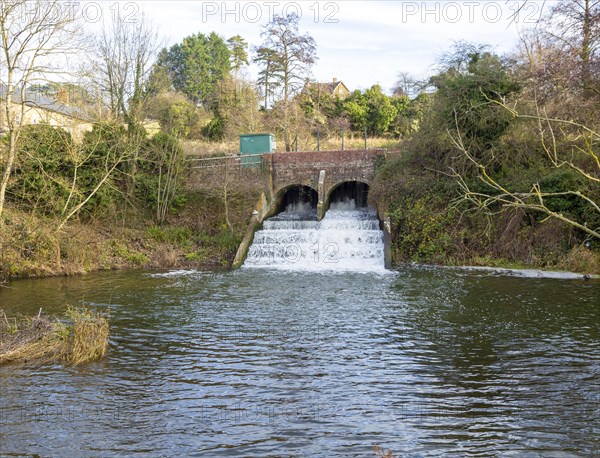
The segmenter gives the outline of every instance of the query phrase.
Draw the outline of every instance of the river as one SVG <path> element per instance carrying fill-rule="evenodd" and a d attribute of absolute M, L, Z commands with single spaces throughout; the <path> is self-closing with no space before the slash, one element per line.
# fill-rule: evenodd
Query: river
<path fill-rule="evenodd" d="M 106 359 L 79 367 L 10 365 L 0 368 L 0 455 L 53 457 L 192 456 L 296 457 L 373 456 L 372 445 L 377 444 L 401 457 L 461 456 L 587 457 L 600 455 L 600 284 L 597 280 L 538 278 L 486 271 L 408 266 L 392 273 L 300 272 L 246 268 L 231 273 L 181 272 L 106 272 L 79 277 L 16 281 L 0 291 L 0 306 L 9 313 L 61 312 L 67 303 L 111 310 L 111 344 Z"/>

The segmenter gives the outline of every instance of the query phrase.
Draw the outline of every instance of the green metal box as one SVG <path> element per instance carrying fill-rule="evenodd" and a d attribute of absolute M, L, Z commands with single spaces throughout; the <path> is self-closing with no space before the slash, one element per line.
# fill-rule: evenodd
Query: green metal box
<path fill-rule="evenodd" d="M 273 153 L 276 147 L 274 135 L 269 133 L 263 133 L 259 134 L 246 134 L 240 135 L 240 147 L 241 165 L 258 165 L 262 162 L 262 158 L 260 155 L 267 153 Z"/>

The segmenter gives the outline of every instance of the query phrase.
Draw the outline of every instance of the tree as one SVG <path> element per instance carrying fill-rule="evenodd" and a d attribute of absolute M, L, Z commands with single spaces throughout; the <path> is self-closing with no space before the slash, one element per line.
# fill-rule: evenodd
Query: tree
<path fill-rule="evenodd" d="M 39 212 L 52 216 L 60 215 L 66 204 L 69 193 L 71 169 L 70 164 L 72 158 L 77 155 L 77 146 L 65 130 L 42 124 L 24 126 L 20 134 L 17 146 L 18 150 L 18 160 L 16 161 L 12 179 L 7 191 L 12 202 L 21 204 L 33 214 Z"/>
<path fill-rule="evenodd" d="M 177 138 L 171 135 L 160 133 L 154 136 L 147 144 L 146 162 L 145 166 L 151 180 L 151 185 L 149 190 L 148 190 L 154 205 L 156 223 L 160 224 L 164 223 L 169 210 L 171 209 L 176 197 L 182 186 L 182 176 L 185 169 L 185 156 L 182 148 Z"/>
<path fill-rule="evenodd" d="M 61 220 L 57 227 L 57 232 L 61 230 L 68 221 L 82 211 L 102 207 L 114 202 L 115 194 L 119 192 L 116 178 L 122 171 L 123 165 L 137 157 L 139 146 L 121 124 L 104 123 L 95 125 L 92 131 L 86 133 L 84 141 L 74 152 L 69 159 L 69 169 L 71 173 L 69 193 L 61 215 Z"/>
<path fill-rule="evenodd" d="M 208 116 L 203 110 L 197 107 L 182 93 L 173 91 L 165 91 L 157 94 L 149 99 L 146 105 L 146 113 L 153 119 L 157 119 L 163 132 L 178 138 L 188 138 L 194 133 L 194 129 L 200 120 L 202 115 Z"/>
<path fill-rule="evenodd" d="M 259 64 L 262 67 L 258 74 L 257 85 L 263 89 L 264 102 L 263 107 L 266 110 L 269 106 L 269 99 L 273 100 L 275 92 L 279 85 L 275 78 L 276 69 L 278 65 L 277 54 L 274 50 L 264 47 L 260 47 L 255 50 L 256 55 L 252 62 Z"/>
<path fill-rule="evenodd" d="M 215 95 L 216 98 L 213 103 L 215 107 L 215 115 L 222 123 L 222 137 L 230 139 L 238 138 L 239 134 L 245 132 L 257 132 L 261 123 L 258 107 L 259 97 L 255 87 L 251 84 L 242 80 L 234 81 L 231 77 L 227 77 L 218 84 L 218 90 Z"/>
<path fill-rule="evenodd" d="M 448 131 L 460 130 L 463 140 L 471 153 L 477 156 L 487 153 L 511 124 L 511 116 L 494 103 L 519 91 L 520 87 L 511 74 L 508 65 L 499 57 L 489 52 L 485 46 L 479 46 L 466 43 L 458 43 L 451 52 L 445 55 L 442 60 L 442 71 L 430 80 L 437 90 L 430 111 L 430 125 L 432 130 L 445 136 Z M 432 131 L 424 131 L 423 135 L 431 135 Z"/>
<path fill-rule="evenodd" d="M 148 94 L 146 84 L 160 45 L 157 30 L 145 16 L 141 16 L 140 20 L 136 22 L 128 22 L 117 18 L 109 28 L 104 27 L 96 39 L 98 79 L 102 90 L 108 97 L 107 101 L 110 112 L 114 118 L 123 120 L 132 127 L 140 122 L 142 115 L 142 109 L 143 103 Z"/>
<path fill-rule="evenodd" d="M 394 120 L 398 113 L 398 109 L 396 105 L 400 106 L 400 97 L 395 103 L 392 98 L 383 93 L 380 85 L 374 85 L 363 93 L 358 90 L 354 91 L 351 95 L 342 102 L 342 111 L 350 121 L 352 130 L 356 132 L 362 132 L 366 128 L 371 134 L 378 135 L 384 135 L 388 132 Z"/>
<path fill-rule="evenodd" d="M 124 121 L 128 125 L 129 135 L 137 142 L 137 147 L 129 164 L 131 168 L 127 185 L 130 191 L 134 188 L 136 178 L 139 152 L 145 138 L 145 133 L 141 126 L 143 119 L 143 106 L 149 94 L 146 86 L 149 78 L 153 63 L 160 48 L 158 34 L 155 27 L 143 14 L 138 22 L 123 21 L 120 17 L 115 18 L 110 28 L 104 27 L 96 40 L 98 77 L 103 93 L 108 95 L 108 107 L 110 112 L 115 119 Z"/>
<path fill-rule="evenodd" d="M 19 159 L 9 191 L 14 200 L 22 204 L 32 212 L 39 212 L 59 218 L 57 230 L 61 230 L 70 219 L 79 214 L 93 215 L 97 210 L 111 206 L 119 196 L 122 182 L 119 178 L 123 173 L 123 165 L 133 157 L 132 141 L 122 124 L 97 124 L 92 131 L 86 133 L 82 143 L 75 143 L 64 129 L 42 124 L 24 126 L 18 141 Z"/>
<path fill-rule="evenodd" d="M 174 91 L 171 71 L 166 66 L 160 64 L 168 60 L 168 50 L 164 47 L 159 53 L 155 64 L 152 68 L 148 78 L 148 81 L 146 87 L 147 94 L 149 97 L 153 97 L 165 92 Z"/>
<path fill-rule="evenodd" d="M 231 67 L 234 72 L 234 79 L 237 80 L 240 69 L 245 65 L 249 65 L 248 59 L 248 55 L 247 51 L 248 47 L 246 40 L 239 35 L 235 35 L 227 40 L 228 47 L 230 54 L 231 63 Z"/>
<path fill-rule="evenodd" d="M 515 208 L 537 212 L 576 228 L 596 239 L 600 239 L 600 153 L 598 149 L 600 142 L 600 133 L 582 124 L 568 120 L 548 118 L 541 109 L 534 114 L 520 113 L 503 102 L 495 103 L 520 121 L 533 121 L 537 125 L 539 138 L 546 161 L 552 170 L 571 172 L 572 179 L 549 180 L 541 175 L 525 189 L 520 189 L 511 184 L 503 183 L 507 177 L 497 176 L 488 164 L 472 154 L 464 143 L 459 128 L 451 138 L 455 146 L 477 169 L 477 177 L 484 185 L 484 189 L 473 189 L 469 184 L 469 180 L 463 173 L 453 170 L 461 190 L 461 196 L 457 202 L 466 202 L 475 210 L 491 215 L 510 208 Z"/>
<path fill-rule="evenodd" d="M 411 98 L 415 97 L 424 91 L 428 85 L 428 82 L 420 80 L 418 78 L 407 72 L 398 72 L 398 79 L 393 89 L 393 95 L 398 96 L 407 96 Z"/>
<path fill-rule="evenodd" d="M 398 113 L 398 109 L 393 104 L 390 97 L 383 93 L 381 88 L 379 85 L 375 85 L 365 91 L 365 99 L 368 115 L 367 117 L 368 121 L 367 127 L 370 132 L 375 135 L 382 135 L 386 133 Z"/>
<path fill-rule="evenodd" d="M 293 13 L 285 17 L 275 15 L 272 21 L 262 28 L 261 36 L 265 39 L 259 49 L 263 48 L 271 51 L 262 53 L 265 57 L 265 61 L 258 61 L 264 71 L 268 67 L 270 76 L 277 82 L 280 89 L 283 108 L 284 139 L 287 152 L 291 150 L 290 129 L 290 103 L 293 96 L 299 93 L 307 80 L 312 66 L 317 61 L 316 50 L 316 44 L 313 38 L 307 34 L 301 35 L 299 31 L 299 17 Z M 269 81 L 265 77 L 265 82 Z"/>
<path fill-rule="evenodd" d="M 368 110 L 364 96 L 359 90 L 355 90 L 344 102 L 343 106 L 343 110 L 350 122 L 351 128 L 355 131 L 359 132 L 364 130 L 368 122 Z"/>
<path fill-rule="evenodd" d="M 200 33 L 186 37 L 182 43 L 173 45 L 169 50 L 163 50 L 160 55 L 155 72 L 160 70 L 168 72 L 174 88 L 183 93 L 194 103 L 198 105 L 204 105 L 213 97 L 216 86 L 230 71 L 230 52 L 224 40 L 213 32 L 207 36 Z"/>
<path fill-rule="evenodd" d="M 563 0 L 555 5 L 551 11 L 549 19 L 551 27 L 547 30 L 547 34 L 565 48 L 565 55 L 577 56 L 578 64 L 580 68 L 580 83 L 587 98 L 593 95 L 600 96 L 600 81 L 594 71 L 595 62 L 598 58 L 598 49 L 600 45 L 600 0 Z"/>
<path fill-rule="evenodd" d="M 17 144 L 21 130 L 25 121 L 26 105 L 26 89 L 30 84 L 45 80 L 50 75 L 60 73 L 59 67 L 69 55 L 79 47 L 76 41 L 80 27 L 68 8 L 63 8 L 59 0 L 1 0 L 0 5 L 0 74 L 2 78 L 1 93 L 1 108 L 6 126 L 8 140 L 6 146 L 0 146 L 0 164 L 1 168 L 0 189 L 0 225 L 5 203 L 6 192 L 18 152 Z"/>

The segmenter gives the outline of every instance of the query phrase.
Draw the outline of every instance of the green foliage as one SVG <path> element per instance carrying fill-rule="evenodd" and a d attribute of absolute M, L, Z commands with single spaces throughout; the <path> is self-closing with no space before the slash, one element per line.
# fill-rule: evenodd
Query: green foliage
<path fill-rule="evenodd" d="M 562 168 L 564 169 L 554 169 L 545 175 L 540 182 L 540 187 L 544 192 L 553 193 L 562 193 L 575 190 L 584 190 L 586 194 L 596 198 L 596 201 L 600 201 L 600 192 L 596 187 L 595 194 L 593 188 L 587 189 L 589 185 L 582 177 L 581 175 L 571 169 Z M 575 195 L 561 195 L 546 198 L 546 204 L 551 211 L 567 215 L 576 220 L 582 221 L 586 221 L 590 227 L 600 227 L 600 214 L 592 209 L 588 202 Z"/>
<path fill-rule="evenodd" d="M 160 55 L 155 72 L 157 76 L 164 70 L 168 71 L 174 88 L 184 93 L 194 104 L 204 104 L 208 102 L 213 94 L 217 83 L 225 77 L 230 71 L 230 52 L 224 40 L 214 32 L 207 36 L 201 33 L 185 37 L 182 43 L 173 45 L 168 51 L 163 51 Z"/>
<path fill-rule="evenodd" d="M 84 202 L 78 213 L 88 216 L 115 203 L 120 198 L 123 185 L 118 172 L 127 168 L 127 156 L 133 147 L 130 135 L 123 126 L 107 124 L 96 124 L 91 132 L 87 132 L 81 144 L 75 144 L 68 133 L 61 129 L 44 124 L 23 127 L 19 142 L 19 161 L 9 191 L 14 202 L 36 212 L 52 216 L 63 216 Z M 120 164 L 121 169 L 110 170 L 116 164 Z"/>
<path fill-rule="evenodd" d="M 510 125 L 511 117 L 506 110 L 494 103 L 500 101 L 519 90 L 519 85 L 510 74 L 508 65 L 497 56 L 487 51 L 485 47 L 480 47 L 460 43 L 454 47 L 454 52 L 445 57 L 446 69 L 439 74 L 433 77 L 431 81 L 437 90 L 431 112 L 439 128 L 460 134 L 473 154 L 487 150 L 493 146 Z"/>
<path fill-rule="evenodd" d="M 203 132 L 206 137 L 213 140 L 230 139 L 238 140 L 240 133 L 259 132 L 260 120 L 260 116 L 258 108 L 258 94 L 255 88 L 248 82 L 227 77 L 218 84 L 218 88 L 212 105 L 214 106 L 215 118 L 205 126 Z"/>
<path fill-rule="evenodd" d="M 196 106 L 187 99 L 180 97 L 176 97 L 171 103 L 165 106 L 158 114 L 158 119 L 163 131 L 171 135 L 181 138 L 185 138 L 189 136 L 193 127 L 198 121 L 198 115 Z"/>
<path fill-rule="evenodd" d="M 86 214 L 91 214 L 99 209 L 106 208 L 120 199 L 122 194 L 121 192 L 124 187 L 124 177 L 117 172 L 127 170 L 127 164 L 132 155 L 133 151 L 137 146 L 128 133 L 125 127 L 117 124 L 106 123 L 94 125 L 92 131 L 86 133 L 83 143 L 80 147 L 78 159 L 79 167 L 77 181 L 79 190 L 77 202 L 84 200 L 90 194 L 109 172 L 110 168 L 115 164 L 121 164 L 119 168 L 109 175 L 102 185 L 93 195 L 82 210 Z"/>
<path fill-rule="evenodd" d="M 199 241 L 202 246 L 211 247 L 217 250 L 222 255 L 226 255 L 229 253 L 235 253 L 241 241 L 241 236 L 232 232 L 227 230 L 224 230 L 214 235 L 204 234 L 199 237 Z"/>
<path fill-rule="evenodd" d="M 367 110 L 367 128 L 370 133 L 376 135 L 382 135 L 388 131 L 388 129 L 398 113 L 398 109 L 393 105 L 391 98 L 383 93 L 379 85 L 375 85 L 365 91 L 364 97 Z"/>
<path fill-rule="evenodd" d="M 450 234 L 453 228 L 452 223 L 457 216 L 452 212 L 440 211 L 439 203 L 433 198 L 425 196 L 416 199 L 408 198 L 399 206 L 394 209 L 390 214 L 394 236 L 393 245 L 397 253 L 397 258 L 419 262 L 445 262 L 451 253 L 453 241 Z"/>
<path fill-rule="evenodd" d="M 114 255 L 119 257 L 127 262 L 138 266 L 142 266 L 148 263 L 149 259 L 147 255 L 130 248 L 124 242 L 117 240 L 113 240 L 111 244 Z"/>
<path fill-rule="evenodd" d="M 356 90 L 346 99 L 338 99 L 335 109 L 329 106 L 323 111 L 329 118 L 340 117 L 347 119 L 350 123 L 351 130 L 357 133 L 362 133 L 366 127 L 369 136 L 406 135 L 413 130 L 415 121 L 420 115 L 415 109 L 411 110 L 413 103 L 405 96 L 397 96 L 391 97 L 383 93 L 381 86 L 375 85 L 363 92 Z M 414 103 L 415 108 L 419 106 L 420 100 Z"/>
<path fill-rule="evenodd" d="M 203 135 L 210 140 L 215 141 L 221 141 L 224 137 L 224 123 L 223 119 L 219 117 L 214 117 L 202 130 Z"/>
<path fill-rule="evenodd" d="M 366 105 L 365 100 L 360 91 L 354 91 L 350 97 L 343 103 L 343 111 L 350 121 L 352 130 L 360 132 L 368 125 L 368 109 Z"/>
<path fill-rule="evenodd" d="M 158 133 L 146 142 L 143 153 L 143 161 L 140 168 L 140 176 L 138 180 L 138 195 L 148 206 L 154 210 L 156 220 L 159 224 L 164 222 L 169 212 L 174 213 L 185 204 L 185 198 L 183 194 L 183 176 L 186 164 L 184 152 L 178 139 L 170 134 Z"/>
<path fill-rule="evenodd" d="M 230 52 L 231 66 L 235 73 L 236 78 L 239 71 L 243 66 L 249 64 L 248 59 L 248 54 L 247 52 L 248 44 L 244 38 L 239 35 L 235 35 L 227 40 L 227 44 Z"/>
<path fill-rule="evenodd" d="M 299 104 L 305 116 L 321 125 L 325 124 L 329 121 L 334 119 L 341 114 L 341 99 L 334 97 L 328 90 L 324 90 L 321 84 L 308 84 L 299 96 Z"/>
<path fill-rule="evenodd" d="M 75 147 L 69 134 L 63 130 L 45 124 L 25 126 L 21 132 L 18 144 L 19 158 L 9 189 L 9 195 L 12 201 L 33 210 L 44 214 L 55 215 L 60 214 L 63 210 L 67 201 L 71 184 L 71 177 L 72 155 Z"/>
<path fill-rule="evenodd" d="M 172 226 L 168 227 L 154 226 L 150 226 L 146 231 L 147 236 L 160 243 L 168 243 L 185 248 L 190 246 L 193 240 L 193 232 L 191 228 L 182 226 Z"/>

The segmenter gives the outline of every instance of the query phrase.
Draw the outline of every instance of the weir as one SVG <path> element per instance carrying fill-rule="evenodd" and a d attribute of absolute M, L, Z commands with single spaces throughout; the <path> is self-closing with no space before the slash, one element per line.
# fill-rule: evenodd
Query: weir
<path fill-rule="evenodd" d="M 361 230 L 368 224 L 370 230 L 383 230 L 383 262 L 386 268 L 391 267 L 390 226 L 383 207 L 370 199 L 369 190 L 375 179 L 377 165 L 389 154 L 384 150 L 369 150 L 318 151 L 264 154 L 251 167 L 245 166 L 238 157 L 198 159 L 190 180 L 192 189 L 198 187 L 219 173 L 236 173 L 245 178 L 250 174 L 263 193 L 253 212 L 248 228 L 231 267 L 236 268 L 243 266 L 257 230 L 283 231 L 292 229 L 283 227 L 292 224 L 317 232 L 296 234 L 299 240 L 308 237 L 313 241 L 312 250 L 303 249 L 301 259 L 305 259 L 310 252 L 320 265 L 326 264 L 324 260 L 332 261 L 335 250 L 339 266 L 328 266 L 336 269 L 348 259 L 371 259 L 371 251 L 357 248 L 367 240 L 373 241 L 373 234 L 356 235 L 354 248 L 347 246 L 353 236 L 341 232 Z M 295 259 L 292 254 L 283 254 L 284 247 L 280 243 L 278 247 L 262 247 L 264 253 L 271 249 L 269 257 L 260 256 L 256 247 L 252 248 L 248 264 L 261 265 L 267 261 L 256 258 L 291 257 Z M 338 231 L 335 235 L 343 237 L 342 242 L 333 239 L 333 230 Z M 298 247 L 294 245 L 286 248 L 288 253 Z M 323 244 L 338 243 L 337 248 L 332 245 L 323 246 Z M 300 260 L 287 263 L 300 265 Z M 317 249 L 315 243 L 321 244 Z"/>
<path fill-rule="evenodd" d="M 368 186 L 363 183 L 349 182 L 339 186 L 333 193 L 323 218 L 318 218 L 318 207 L 324 203 L 318 200 L 314 190 L 304 186 L 290 188 L 282 198 L 278 214 L 264 221 L 262 229 L 256 231 L 244 265 L 251 268 L 265 268 L 302 271 L 347 271 L 370 272 L 385 271 L 384 236 L 375 209 L 368 207 Z"/>

